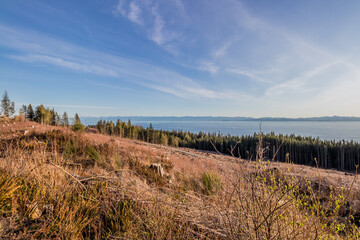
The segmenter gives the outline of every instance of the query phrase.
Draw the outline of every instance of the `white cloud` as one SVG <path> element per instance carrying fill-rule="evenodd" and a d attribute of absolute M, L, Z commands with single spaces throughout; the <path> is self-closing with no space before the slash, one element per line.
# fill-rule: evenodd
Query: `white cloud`
<path fill-rule="evenodd" d="M 227 53 L 228 48 L 236 41 L 239 39 L 236 36 L 235 38 L 229 41 L 227 41 L 222 45 L 218 48 L 213 51 L 213 54 L 212 54 L 215 59 L 223 56 Z"/>
<path fill-rule="evenodd" d="M 140 25 L 142 25 L 143 24 L 141 18 L 141 10 L 138 5 L 137 5 L 133 2 L 131 2 L 129 6 L 129 10 L 128 17 L 131 21 Z"/>
<path fill-rule="evenodd" d="M 165 23 L 161 16 L 158 13 L 157 9 L 154 6 L 152 9 L 152 14 L 154 17 L 154 21 L 152 30 L 150 36 L 151 34 L 151 39 L 159 45 L 161 45 L 165 43 L 166 41 L 163 31 L 163 30 Z"/>
<path fill-rule="evenodd" d="M 199 60 L 197 63 L 197 67 L 195 67 L 199 70 L 210 72 L 211 74 L 215 74 L 219 71 L 219 67 L 213 62 L 208 61 L 204 60 Z"/>
<path fill-rule="evenodd" d="M 269 83 L 270 83 L 270 81 L 263 78 L 259 76 L 251 71 L 247 71 L 242 69 L 227 69 L 227 72 L 234 73 L 238 75 L 242 75 L 247 77 L 258 82 Z"/>
<path fill-rule="evenodd" d="M 125 6 L 125 1 L 123 0 L 119 0 L 118 3 L 112 13 L 114 14 L 112 15 L 118 16 L 119 14 L 123 16 L 124 17 L 126 16 L 126 12 L 125 8 L 124 4 Z"/>
<path fill-rule="evenodd" d="M 120 15 L 125 18 L 126 18 L 132 22 L 141 25 L 143 25 L 143 23 L 141 15 L 142 12 L 138 4 L 135 3 L 135 1 L 131 1 L 129 4 L 127 1 L 123 0 L 119 0 L 112 13 L 114 16 L 118 16 Z"/>
<path fill-rule="evenodd" d="M 119 1 L 114 10 L 113 15 L 117 16 L 120 15 L 128 20 L 141 26 L 146 34 L 146 37 L 150 40 L 154 42 L 165 50 L 173 55 L 178 55 L 179 53 L 176 46 L 176 42 L 179 38 L 180 34 L 173 29 L 170 29 L 163 17 L 159 12 L 159 3 L 155 2 L 140 0 L 135 1 L 135 0 L 130 1 L 120 0 Z M 178 11 L 178 15 L 185 15 L 183 3 L 179 0 L 174 0 L 170 2 L 175 6 Z"/>

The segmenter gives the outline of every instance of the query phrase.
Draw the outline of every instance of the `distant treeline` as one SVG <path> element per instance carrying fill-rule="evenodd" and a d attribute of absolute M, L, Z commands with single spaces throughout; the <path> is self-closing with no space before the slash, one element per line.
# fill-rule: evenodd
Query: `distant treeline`
<path fill-rule="evenodd" d="M 224 154 L 232 154 L 236 157 L 240 157 L 246 159 L 256 159 L 256 150 L 260 134 L 256 133 L 246 136 L 235 136 L 200 132 L 197 134 L 191 132 L 155 130 L 151 125 L 146 128 L 136 125 L 132 125 L 130 119 L 127 123 L 118 119 L 116 122 L 100 120 L 96 126 L 89 127 L 96 127 L 102 134 L 114 135 L 127 138 L 135 139 L 147 142 L 178 147 L 187 147 L 201 150 L 214 151 L 216 150 Z M 263 141 L 263 145 L 266 149 L 265 154 L 265 158 L 283 162 L 291 162 L 296 164 L 300 164 L 325 168 L 332 168 L 344 171 L 354 171 L 359 164 L 360 156 L 360 144 L 353 141 L 329 141 L 316 138 L 291 135 L 277 135 L 272 133 L 270 134 L 262 135 Z"/>

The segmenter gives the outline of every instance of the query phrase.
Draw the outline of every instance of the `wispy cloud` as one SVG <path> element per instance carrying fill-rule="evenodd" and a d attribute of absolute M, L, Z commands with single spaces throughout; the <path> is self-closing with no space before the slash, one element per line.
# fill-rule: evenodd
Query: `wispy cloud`
<path fill-rule="evenodd" d="M 135 91 L 137 90 L 126 87 L 116 85 L 112 84 L 108 84 L 100 82 L 91 81 L 87 81 L 87 83 L 92 85 L 94 86 L 107 87 L 105 88 L 115 89 L 123 91 L 123 90 L 128 91 Z"/>
<path fill-rule="evenodd" d="M 214 50 L 212 55 L 214 56 L 212 57 L 216 59 L 223 56 L 226 55 L 227 51 L 228 51 L 229 47 L 237 41 L 239 40 L 239 37 L 235 36 L 235 37 L 232 38 L 234 39 L 229 40 L 224 43 L 219 47 Z"/>
<path fill-rule="evenodd" d="M 45 55 L 30 54 L 28 55 L 10 55 L 8 56 L 9 58 L 25 62 L 36 63 L 43 63 L 61 67 L 66 68 L 77 71 L 86 73 L 90 73 L 102 76 L 117 77 L 118 75 L 116 72 L 110 69 L 105 68 L 101 67 L 91 64 L 87 64 L 61 59 L 63 58 L 49 56 Z"/>
<path fill-rule="evenodd" d="M 210 89 L 199 84 L 193 79 L 184 76 L 177 72 L 171 71 L 155 65 L 127 58 L 86 49 L 81 47 L 70 44 L 38 34 L 21 29 L 12 29 L 12 34 L 4 34 L 3 29 L 6 27 L 0 25 L 0 35 L 4 36 L 3 42 L 16 38 L 17 42 L 6 46 L 17 51 L 17 54 L 7 55 L 9 58 L 20 61 L 32 63 L 39 63 L 48 64 L 76 71 L 113 78 L 120 82 L 126 81 L 135 88 L 139 85 L 179 97 L 190 98 L 200 98 L 229 99 L 229 96 L 235 96 L 232 94 Z M 33 48 L 30 46 L 41 44 L 45 38 L 46 41 L 41 48 Z M 208 65 L 209 70 L 216 71 L 211 69 L 211 64 Z M 62 50 L 67 48 L 67 51 Z M 0 40 L 0 47 L 2 42 Z"/>
<path fill-rule="evenodd" d="M 113 15 L 117 17 L 119 15 L 130 20 L 130 21 L 139 25 L 143 25 L 142 18 L 141 14 L 142 12 L 139 6 L 135 1 L 131 1 L 129 2 L 125 0 L 119 0 L 117 4 L 112 12 Z"/>
<path fill-rule="evenodd" d="M 18 61 L 33 63 L 38 67 L 42 67 L 46 64 L 73 71 L 112 78 L 103 82 L 89 83 L 96 86 L 123 90 L 122 85 L 132 89 L 138 89 L 168 94 L 181 98 L 192 99 L 225 100 L 229 103 L 250 100 L 268 103 L 269 109 L 278 111 L 274 106 L 284 99 L 292 101 L 292 106 L 302 105 L 305 110 L 304 102 L 318 101 L 322 98 L 331 103 L 340 102 L 348 95 L 355 96 L 360 74 L 356 66 L 360 64 L 358 55 L 353 58 L 353 66 L 341 48 L 330 48 L 325 41 L 319 41 L 324 33 L 318 32 L 315 37 L 303 30 L 300 23 L 295 24 L 297 28 L 292 29 L 293 22 L 284 22 L 282 17 L 269 14 L 262 14 L 264 9 L 255 5 L 250 1 L 233 0 L 221 1 L 214 0 L 200 1 L 163 0 L 159 1 L 137 0 L 118 0 L 113 7 L 113 15 L 122 19 L 113 20 L 111 32 L 117 32 L 109 39 L 103 39 L 107 44 L 101 45 L 101 50 L 94 50 L 65 42 L 45 34 L 6 26 L 0 24 L 0 46 L 7 50 L 6 56 Z M 121 51 L 124 44 L 110 46 L 109 42 L 116 42 L 119 31 L 119 25 L 129 24 L 131 28 L 125 27 L 120 30 L 134 30 L 137 34 L 128 34 L 129 38 L 123 41 L 130 41 L 140 35 L 143 45 L 136 55 L 128 56 L 133 49 Z M 268 15 L 277 20 L 266 19 Z M 333 39 L 336 44 L 342 39 Z M 346 81 L 349 89 L 343 86 Z M 173 55 L 166 54 L 162 48 Z M 126 42 L 127 47 L 133 43 Z M 342 94 L 336 90 L 341 88 Z"/>
<path fill-rule="evenodd" d="M 32 102 L 32 106 L 37 106 L 42 105 L 46 107 L 63 108 L 69 108 L 86 109 L 116 109 L 116 107 L 110 106 L 101 106 L 83 105 L 68 105 L 50 104 L 33 104 Z M 14 105 L 19 106 L 26 105 L 29 103 L 17 103 Z"/>
<path fill-rule="evenodd" d="M 154 6 L 152 9 L 152 14 L 154 17 L 154 22 L 153 27 L 151 31 L 151 39 L 155 42 L 160 45 L 164 44 L 166 41 L 163 31 L 164 25 L 165 23 L 161 16 L 158 13 L 157 9 Z"/>
<path fill-rule="evenodd" d="M 246 76 L 247 77 L 257 82 L 266 83 L 270 83 L 272 82 L 268 80 L 263 78 L 263 77 L 258 76 L 257 74 L 250 71 L 245 70 L 241 69 L 227 69 L 227 72 L 234 73 L 238 75 Z"/>
<path fill-rule="evenodd" d="M 179 38 L 179 33 L 173 30 L 168 28 L 167 23 L 163 17 L 159 12 L 158 7 L 158 3 L 154 3 L 149 1 L 137 1 L 133 0 L 127 1 L 123 0 L 119 0 L 113 12 L 113 16 L 121 16 L 142 27 L 147 38 L 163 48 L 170 53 L 174 55 L 178 54 L 175 44 L 174 40 Z M 175 0 L 170 2 L 184 15 L 184 6 L 181 0 Z M 146 21 L 142 20 L 146 18 Z"/>
<path fill-rule="evenodd" d="M 134 2 L 131 2 L 129 6 L 129 12 L 128 17 L 131 21 L 140 25 L 142 25 L 143 24 L 141 18 L 141 10 L 138 5 Z"/>
<path fill-rule="evenodd" d="M 112 14 L 116 16 L 120 15 L 124 17 L 125 16 L 126 16 L 125 4 L 125 0 L 119 0 L 117 4 L 112 12 Z"/>
<path fill-rule="evenodd" d="M 205 60 L 199 60 L 197 63 L 197 67 L 195 67 L 199 70 L 210 72 L 212 74 L 216 74 L 218 72 L 219 68 L 214 62 L 212 62 Z"/>
<path fill-rule="evenodd" d="M 313 79 L 321 74 L 325 74 L 327 70 L 337 65 L 342 64 L 345 60 L 339 60 L 334 62 L 317 67 L 305 72 L 300 75 L 296 77 L 286 81 L 280 84 L 278 84 L 267 89 L 265 93 L 267 96 L 276 95 L 280 96 L 286 93 L 292 94 L 295 92 L 299 93 L 304 92 L 308 92 L 314 90 L 318 84 Z M 329 84 L 331 79 L 326 79 L 325 84 Z M 322 88 L 324 86 L 319 86 Z M 320 78 L 323 79 L 325 78 Z"/>

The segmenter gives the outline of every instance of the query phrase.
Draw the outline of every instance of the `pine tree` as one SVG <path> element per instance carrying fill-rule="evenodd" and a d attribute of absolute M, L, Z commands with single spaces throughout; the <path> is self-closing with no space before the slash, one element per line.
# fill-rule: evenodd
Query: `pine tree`
<path fill-rule="evenodd" d="M 28 108 L 27 106 L 27 111 L 26 118 L 32 121 L 36 120 L 35 119 L 35 115 L 31 104 L 29 104 Z"/>
<path fill-rule="evenodd" d="M 7 91 L 5 91 L 3 97 L 1 104 L 2 106 L 2 113 L 7 117 L 11 117 L 15 112 L 15 107 L 14 102 L 11 102 L 8 96 Z"/>

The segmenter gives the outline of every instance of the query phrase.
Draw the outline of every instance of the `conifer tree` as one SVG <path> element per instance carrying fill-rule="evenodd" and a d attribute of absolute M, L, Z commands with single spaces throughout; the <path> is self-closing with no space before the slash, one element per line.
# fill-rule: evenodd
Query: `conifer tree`
<path fill-rule="evenodd" d="M 64 112 L 62 116 L 62 125 L 67 126 L 69 125 L 69 121 L 68 116 L 66 112 Z"/>
<path fill-rule="evenodd" d="M 51 125 L 56 125 L 56 114 L 54 109 L 52 109 L 51 111 L 50 109 L 51 121 Z"/>
<path fill-rule="evenodd" d="M 26 105 L 22 105 L 22 106 L 20 110 L 20 115 L 23 115 L 26 119 L 27 117 L 27 106 Z"/>
<path fill-rule="evenodd" d="M 35 119 L 35 115 L 31 104 L 29 104 L 28 108 L 27 106 L 27 111 L 26 118 L 32 121 L 36 120 Z"/>
<path fill-rule="evenodd" d="M 3 116 L 4 114 L 7 117 L 11 117 L 15 112 L 15 107 L 14 102 L 11 102 L 8 96 L 7 91 L 5 91 L 3 97 L 2 101 L 1 102 Z"/>
<path fill-rule="evenodd" d="M 61 124 L 61 119 L 60 115 L 56 112 L 55 113 L 55 124 L 56 126 L 60 126 Z"/>
<path fill-rule="evenodd" d="M 82 124 L 80 119 L 77 113 L 75 115 L 73 127 L 73 130 L 79 132 L 83 132 L 85 130 L 85 126 Z"/>
<path fill-rule="evenodd" d="M 81 121 L 77 113 L 76 113 L 74 118 L 75 120 L 74 124 L 75 123 L 76 124 L 77 123 L 81 123 Z"/>

